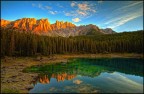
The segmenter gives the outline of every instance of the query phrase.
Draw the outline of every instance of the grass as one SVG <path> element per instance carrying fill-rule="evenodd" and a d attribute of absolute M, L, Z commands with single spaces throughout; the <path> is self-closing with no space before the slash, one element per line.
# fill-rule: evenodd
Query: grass
<path fill-rule="evenodd" d="M 20 93 L 18 90 L 14 89 L 4 89 L 0 92 L 3 93 Z"/>

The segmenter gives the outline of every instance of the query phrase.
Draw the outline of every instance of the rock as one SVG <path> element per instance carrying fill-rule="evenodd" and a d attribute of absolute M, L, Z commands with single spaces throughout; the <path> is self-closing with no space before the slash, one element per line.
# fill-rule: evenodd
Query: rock
<path fill-rule="evenodd" d="M 75 25 L 69 22 L 57 21 L 55 21 L 57 22 L 51 25 L 52 30 L 56 30 L 68 28 L 73 27 L 75 27 Z"/>
<path fill-rule="evenodd" d="M 12 76 L 10 77 L 12 78 L 16 78 L 18 76 L 16 75 Z"/>
<path fill-rule="evenodd" d="M 9 67 L 9 69 L 15 69 L 15 67 Z"/>
<path fill-rule="evenodd" d="M 18 73 L 17 77 L 18 76 L 22 76 L 22 73 Z"/>
<path fill-rule="evenodd" d="M 2 28 L 3 27 L 7 26 L 10 22 L 10 21 L 5 20 L 2 19 L 0 20 L 1 24 Z"/>
<path fill-rule="evenodd" d="M 12 78 L 11 82 L 19 82 L 19 80 L 13 79 Z"/>
<path fill-rule="evenodd" d="M 12 80 L 7 80 L 7 83 L 10 83 L 11 81 Z"/>
<path fill-rule="evenodd" d="M 22 80 L 20 81 L 24 81 L 26 80 L 22 77 L 18 78 Z"/>
<path fill-rule="evenodd" d="M 2 69 L 5 69 L 7 67 L 3 66 Z"/>
<path fill-rule="evenodd" d="M 23 64 L 19 64 L 21 65 L 17 65 L 20 66 L 25 66 Z"/>
<path fill-rule="evenodd" d="M 34 87 L 30 85 L 25 88 L 28 90 L 29 90 L 33 88 Z"/>
<path fill-rule="evenodd" d="M 112 34 L 117 32 L 113 31 L 111 28 L 108 28 L 104 29 L 100 29 L 107 34 Z"/>
<path fill-rule="evenodd" d="M 6 80 L 2 80 L 2 83 L 6 83 L 7 81 Z"/>
<path fill-rule="evenodd" d="M 71 36 L 88 35 L 105 34 L 110 34 L 117 33 L 110 28 L 102 29 L 101 29 L 97 26 L 92 24 L 86 25 L 77 26 L 72 23 L 69 22 L 57 21 L 53 24 L 49 24 L 51 23 L 47 20 L 49 19 L 40 19 L 38 20 L 34 18 L 21 18 L 23 19 L 14 20 L 16 21 L 11 21 L 1 20 L 2 23 L 1 26 L 6 28 L 3 29 L 14 29 L 20 31 L 20 32 L 23 31 L 31 32 L 32 30 L 32 33 L 45 35 L 52 36 L 60 36 L 67 37 Z M 6 61 L 10 61 L 8 57 L 7 56 Z"/>
<path fill-rule="evenodd" d="M 25 88 L 20 88 L 20 90 L 25 90 Z"/>
<path fill-rule="evenodd" d="M 47 20 L 49 19 L 41 19 L 37 20 L 34 18 L 21 18 L 23 19 L 19 19 L 15 21 L 10 22 L 10 21 L 5 20 L 1 20 L 1 26 L 5 27 L 14 28 L 21 29 L 19 30 L 26 31 L 32 31 L 36 33 L 48 32 L 49 31 L 61 29 L 72 27 L 75 27 L 75 25 L 69 22 L 65 22 L 65 23 L 62 21 L 55 21 L 57 22 L 53 24 L 49 24 L 51 23 Z"/>

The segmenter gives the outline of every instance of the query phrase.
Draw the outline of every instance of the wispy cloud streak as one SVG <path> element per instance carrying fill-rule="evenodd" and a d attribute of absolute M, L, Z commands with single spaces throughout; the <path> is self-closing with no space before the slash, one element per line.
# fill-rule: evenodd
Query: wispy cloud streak
<path fill-rule="evenodd" d="M 137 2 L 133 2 L 126 6 L 122 7 L 115 11 L 125 10 L 129 8 L 131 8 L 138 5 L 143 4 L 143 1 L 135 1 Z"/>
<path fill-rule="evenodd" d="M 104 24 L 108 27 L 113 29 L 118 27 L 132 20 L 141 16 L 143 16 L 143 11 L 142 13 L 143 9 L 142 7 L 137 8 L 139 9 L 131 10 L 132 8 L 137 6 L 143 3 L 141 2 L 143 1 L 138 1 L 140 2 L 134 2 L 129 4 L 129 5 L 121 7 L 122 8 L 115 9 L 113 12 L 115 13 L 112 15 L 108 15 L 110 16 L 106 18 L 108 18 Z"/>

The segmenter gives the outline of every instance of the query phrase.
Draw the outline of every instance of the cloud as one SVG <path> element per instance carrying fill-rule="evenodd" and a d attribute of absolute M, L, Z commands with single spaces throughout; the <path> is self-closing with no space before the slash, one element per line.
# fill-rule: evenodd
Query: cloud
<path fill-rule="evenodd" d="M 46 9 L 41 5 L 43 4 L 38 4 L 38 8 L 42 9 L 42 10 Z"/>
<path fill-rule="evenodd" d="M 143 84 L 141 84 L 131 79 L 126 77 L 125 75 L 124 75 L 116 72 L 112 74 L 106 78 L 107 80 L 111 81 L 115 84 L 117 84 L 123 88 L 119 88 L 119 91 L 120 89 L 125 91 L 126 90 L 139 90 L 139 92 L 143 91 Z M 114 88 L 114 89 L 118 87 L 113 86 L 112 88 Z M 128 88 L 125 88 L 126 87 Z"/>
<path fill-rule="evenodd" d="M 73 2 L 71 3 L 71 7 L 73 7 L 77 4 L 74 2 Z"/>
<path fill-rule="evenodd" d="M 49 10 L 53 8 L 49 6 L 44 6 L 41 4 L 36 4 L 32 3 L 32 6 L 35 7 L 39 8 L 43 10 Z"/>
<path fill-rule="evenodd" d="M 97 2 L 100 4 L 104 2 L 105 1 L 101 0 Z"/>
<path fill-rule="evenodd" d="M 34 8 L 36 6 L 33 2 L 32 5 Z"/>
<path fill-rule="evenodd" d="M 128 5 L 122 7 L 116 10 L 116 11 L 120 10 L 124 10 L 130 8 L 131 8 L 138 5 L 143 4 L 143 1 L 134 1 L 136 2 L 132 2 Z"/>
<path fill-rule="evenodd" d="M 50 10 L 53 8 L 50 6 L 44 6 L 41 4 L 34 4 L 33 2 L 32 6 L 35 7 L 39 8 L 43 10 L 47 10 L 48 12 L 49 13 L 53 15 L 57 14 L 58 12 L 59 11 L 54 11 Z"/>
<path fill-rule="evenodd" d="M 54 15 L 58 13 L 57 11 L 49 11 L 50 14 Z"/>
<path fill-rule="evenodd" d="M 73 22 L 77 22 L 82 21 L 78 18 L 73 18 L 72 20 Z"/>
<path fill-rule="evenodd" d="M 78 8 L 81 10 L 86 10 L 84 11 L 89 10 L 90 10 L 90 7 L 86 4 L 78 4 Z"/>
<path fill-rule="evenodd" d="M 57 6 L 61 8 L 64 8 L 64 6 L 63 6 L 58 3 Z"/>
<path fill-rule="evenodd" d="M 61 5 L 60 5 L 57 7 L 63 8 L 65 8 Z"/>
<path fill-rule="evenodd" d="M 105 23 L 104 23 L 108 28 L 112 28 L 113 29 L 118 27 L 128 22 L 141 16 L 143 16 L 143 8 L 138 6 L 139 5 L 143 2 L 140 1 L 138 2 L 133 2 L 129 4 L 127 4 L 124 6 L 120 8 L 116 9 L 113 11 L 114 13 L 109 15 L 109 16 L 106 17 L 109 19 L 105 20 Z M 135 10 L 136 11 L 133 10 L 134 8 Z"/>
<path fill-rule="evenodd" d="M 134 10 L 137 11 L 141 8 L 139 7 L 143 7 L 143 1 L 128 1 L 130 2 L 126 2 L 124 6 L 121 7 L 114 10 L 112 14 L 114 17 L 114 15 L 119 17 L 120 15 L 124 15 L 130 12 L 130 11 L 134 12 Z M 110 16 L 110 18 L 111 18 L 111 17 Z"/>
<path fill-rule="evenodd" d="M 137 14 L 129 15 L 129 16 L 118 19 L 115 21 L 113 22 L 113 21 L 109 24 L 113 23 L 114 24 L 110 26 L 109 27 L 113 29 L 126 23 L 134 19 L 143 15 L 141 12 L 141 14 Z"/>
<path fill-rule="evenodd" d="M 77 10 L 77 13 L 83 16 L 87 16 L 89 14 L 85 11 L 83 11 Z"/>
<path fill-rule="evenodd" d="M 77 16 L 76 12 L 74 11 L 70 11 L 72 12 L 64 12 L 65 16 L 75 16 L 73 17 Z"/>
<path fill-rule="evenodd" d="M 58 10 L 58 12 L 53 9 L 52 11 L 52 7 L 47 5 L 46 6 L 41 4 L 34 4 L 33 2 L 32 6 L 35 7 L 36 7 L 43 10 L 47 10 L 48 12 L 49 13 L 53 15 L 60 13 L 62 13 L 66 16 L 71 16 L 73 18 L 85 19 L 91 16 L 95 13 L 96 13 L 95 4 L 90 2 L 78 2 L 72 1 L 70 4 L 71 9 L 72 7 L 71 11 L 66 9 L 65 11 L 64 9 L 64 12 L 60 10 L 59 12 Z M 57 3 L 56 6 L 59 7 L 64 8 L 64 6 L 63 6 L 59 3 Z"/>
<path fill-rule="evenodd" d="M 78 9 L 84 11 L 89 12 L 87 11 L 91 12 L 94 12 L 95 14 L 96 11 L 94 7 L 96 5 L 92 4 L 84 3 L 82 4 L 78 4 Z"/>
<path fill-rule="evenodd" d="M 67 11 L 64 13 L 66 17 L 67 16 L 72 16 L 72 17 L 84 19 L 89 17 L 95 13 L 96 13 L 95 4 L 93 4 L 89 2 L 83 2 L 81 3 L 77 2 L 73 2 L 71 3 L 72 11 Z"/>
<path fill-rule="evenodd" d="M 45 8 L 49 10 L 49 9 L 53 9 L 49 6 L 45 6 Z"/>

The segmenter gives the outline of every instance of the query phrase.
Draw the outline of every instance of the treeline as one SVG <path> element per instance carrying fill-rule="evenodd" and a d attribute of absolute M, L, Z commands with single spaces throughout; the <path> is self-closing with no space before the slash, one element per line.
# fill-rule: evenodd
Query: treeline
<path fill-rule="evenodd" d="M 34 56 L 38 54 L 43 55 L 61 54 L 72 53 L 78 54 L 79 53 L 94 53 L 92 54 L 99 53 L 143 53 L 143 31 L 139 31 L 135 32 L 111 34 L 107 35 L 103 35 L 95 36 L 97 35 L 91 36 L 86 36 L 66 37 L 51 37 L 33 34 L 29 32 L 21 32 L 14 30 L 6 30 L 1 28 L 1 56 Z"/>

